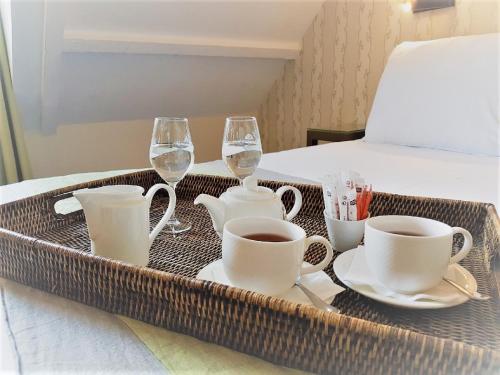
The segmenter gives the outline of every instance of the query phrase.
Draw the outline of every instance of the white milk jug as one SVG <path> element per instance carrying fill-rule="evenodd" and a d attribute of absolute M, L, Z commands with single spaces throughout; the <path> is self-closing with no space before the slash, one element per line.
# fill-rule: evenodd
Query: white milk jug
<path fill-rule="evenodd" d="M 147 266 L 149 259 L 149 250 L 155 238 L 165 225 L 174 211 L 176 200 L 175 191 L 165 184 L 156 184 L 150 188 L 144 197 L 144 187 L 129 185 L 112 185 L 89 189 L 84 189 L 73 192 L 74 197 L 78 199 L 83 208 L 91 241 L 91 250 L 92 254 L 115 259 L 142 266 Z M 169 197 L 168 208 L 160 221 L 153 230 L 149 233 L 150 225 L 149 212 L 153 196 L 160 189 L 167 190 Z"/>

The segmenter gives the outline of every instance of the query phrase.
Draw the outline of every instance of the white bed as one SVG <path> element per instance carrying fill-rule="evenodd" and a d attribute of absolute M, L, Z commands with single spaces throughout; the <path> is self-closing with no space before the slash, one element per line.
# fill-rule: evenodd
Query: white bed
<path fill-rule="evenodd" d="M 360 173 L 367 181 L 372 183 L 374 190 L 393 193 L 486 202 L 493 203 L 497 206 L 500 201 L 499 182 L 500 159 L 496 157 L 478 156 L 438 150 L 382 144 L 372 144 L 360 140 L 327 144 L 264 155 L 260 165 L 264 169 L 319 182 L 323 175 L 339 169 L 351 169 Z"/>
<path fill-rule="evenodd" d="M 499 207 L 500 127 L 500 96 L 498 86 L 498 67 L 500 34 L 485 34 L 420 42 L 403 42 L 393 51 L 382 75 L 366 127 L 366 137 L 362 140 L 328 144 L 263 155 L 260 167 L 264 170 L 314 181 L 320 181 L 321 177 L 336 170 L 356 170 L 378 191 L 401 194 L 489 202 Z"/>

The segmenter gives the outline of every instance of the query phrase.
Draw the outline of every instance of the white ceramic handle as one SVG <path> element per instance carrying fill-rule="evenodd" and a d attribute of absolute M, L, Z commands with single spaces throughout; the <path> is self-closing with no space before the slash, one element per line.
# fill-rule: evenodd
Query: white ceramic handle
<path fill-rule="evenodd" d="M 450 259 L 450 264 L 457 263 L 463 259 L 467 256 L 471 249 L 473 244 L 473 240 L 471 235 L 470 232 L 462 228 L 458 227 L 453 227 L 452 230 L 453 235 L 457 234 L 458 233 L 462 234 L 464 237 L 464 243 L 462 247 L 459 252 Z"/>
<path fill-rule="evenodd" d="M 329 241 L 323 237 L 315 235 L 305 239 L 305 246 L 306 248 L 304 252 L 314 243 L 320 243 L 324 245 L 327 251 L 325 258 L 319 263 L 315 265 L 306 266 L 302 266 L 301 271 L 301 275 L 307 274 L 315 272 L 320 271 L 327 267 L 333 257 L 333 250 L 331 245 Z"/>
<path fill-rule="evenodd" d="M 286 221 L 290 221 L 297 215 L 301 208 L 302 204 L 302 197 L 301 193 L 297 188 L 290 186 L 281 186 L 276 192 L 277 196 L 281 199 L 283 194 L 287 191 L 289 190 L 293 191 L 295 199 L 294 205 L 290 211 L 286 216 Z"/>
<path fill-rule="evenodd" d="M 168 208 L 163 216 L 159 222 L 150 233 L 149 237 L 150 245 L 159 233 L 165 226 L 172 215 L 174 211 L 176 204 L 176 195 L 174 190 L 169 186 L 165 184 L 156 184 L 150 188 L 145 197 L 148 202 L 148 214 L 154 196 L 157 191 L 161 189 L 165 189 L 168 193 L 169 197 L 169 201 Z"/>

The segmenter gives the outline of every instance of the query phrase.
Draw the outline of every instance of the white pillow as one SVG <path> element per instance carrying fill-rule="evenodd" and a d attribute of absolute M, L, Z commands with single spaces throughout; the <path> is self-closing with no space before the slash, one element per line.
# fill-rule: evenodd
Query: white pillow
<path fill-rule="evenodd" d="M 500 34 L 485 34 L 483 35 L 450 38 L 419 42 L 405 42 L 396 47 L 390 57 L 380 81 L 370 115 L 367 124 L 365 141 L 373 143 L 384 143 L 431 148 L 467 153 L 500 156 L 499 72 L 499 56 Z"/>

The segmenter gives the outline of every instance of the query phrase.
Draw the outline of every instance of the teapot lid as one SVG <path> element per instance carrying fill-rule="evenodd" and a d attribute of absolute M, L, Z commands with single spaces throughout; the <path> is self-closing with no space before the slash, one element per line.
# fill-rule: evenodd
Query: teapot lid
<path fill-rule="evenodd" d="M 237 199 L 244 200 L 266 200 L 273 199 L 275 195 L 272 189 L 267 188 L 262 186 L 258 186 L 257 178 L 253 176 L 247 176 L 243 181 L 243 186 L 236 186 L 228 188 L 227 191 L 230 195 Z"/>

